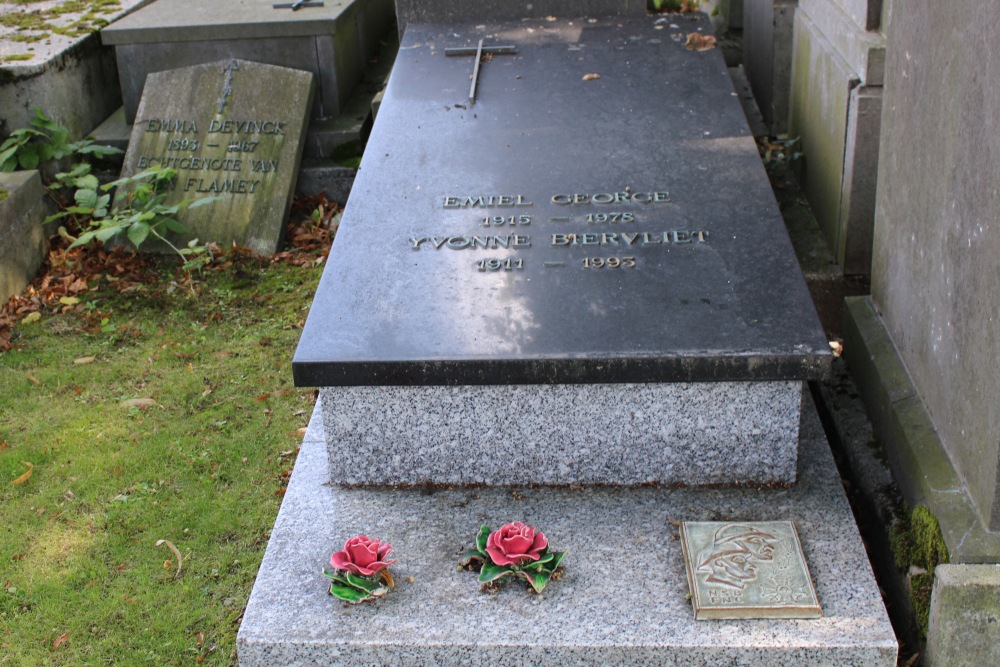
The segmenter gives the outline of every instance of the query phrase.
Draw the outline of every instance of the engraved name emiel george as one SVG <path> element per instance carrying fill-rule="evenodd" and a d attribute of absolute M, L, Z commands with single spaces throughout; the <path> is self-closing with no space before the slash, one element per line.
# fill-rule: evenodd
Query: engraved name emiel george
<path fill-rule="evenodd" d="M 671 203 L 670 193 L 664 190 L 634 191 L 626 190 L 590 193 L 558 193 L 545 198 L 546 207 L 536 206 L 532 197 L 522 194 L 447 195 L 441 199 L 443 210 L 469 212 L 468 220 L 475 233 L 433 233 L 410 236 L 407 240 L 412 251 L 478 251 L 502 250 L 522 252 L 530 249 L 540 242 L 553 248 L 582 247 L 599 253 L 578 258 L 575 264 L 584 269 L 636 269 L 640 264 L 639 256 L 631 253 L 636 250 L 709 243 L 709 231 L 702 229 L 676 229 L 652 231 L 642 226 L 646 208 Z M 477 259 L 473 267 L 484 272 L 517 271 L 525 269 L 526 259 L 507 253 L 503 256 Z M 570 262 L 557 259 L 543 262 L 544 268 L 565 268 Z M 542 235 L 541 240 L 531 232 L 540 228 Z"/>

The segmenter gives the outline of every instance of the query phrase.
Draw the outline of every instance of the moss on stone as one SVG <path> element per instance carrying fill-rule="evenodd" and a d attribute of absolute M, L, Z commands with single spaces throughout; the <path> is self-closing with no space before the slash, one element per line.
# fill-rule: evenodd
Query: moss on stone
<path fill-rule="evenodd" d="M 46 39 L 46 34 L 16 34 L 6 38 L 13 42 L 37 42 Z"/>
<path fill-rule="evenodd" d="M 911 602 L 916 618 L 917 624 L 922 636 L 927 636 L 930 602 L 934 576 L 934 568 L 939 564 L 949 562 L 949 553 L 943 538 L 938 520 L 925 505 L 917 505 L 909 516 L 896 523 L 890 530 L 890 542 L 896 567 L 902 571 L 908 573 Z"/>
<path fill-rule="evenodd" d="M 19 12 L 9 12 L 0 16 L 0 25 L 17 30 L 18 32 L 31 31 L 35 33 L 31 38 L 40 39 L 56 34 L 73 37 L 80 36 L 96 31 L 107 25 L 108 21 L 98 15 L 112 12 L 120 7 L 120 0 L 69 0 L 50 9 Z M 69 14 L 79 14 L 78 19 L 67 25 L 55 25 L 51 21 Z M 17 41 L 27 41 L 29 37 L 22 37 Z"/>
<path fill-rule="evenodd" d="M 1 202 L 5 200 L 9 197 L 9 192 L 8 190 L 0 189 L 0 202 Z"/>
<path fill-rule="evenodd" d="M 15 54 L 4 55 L 0 56 L 0 62 L 12 62 L 23 61 L 28 60 L 34 57 L 33 54 L 25 53 Z"/>

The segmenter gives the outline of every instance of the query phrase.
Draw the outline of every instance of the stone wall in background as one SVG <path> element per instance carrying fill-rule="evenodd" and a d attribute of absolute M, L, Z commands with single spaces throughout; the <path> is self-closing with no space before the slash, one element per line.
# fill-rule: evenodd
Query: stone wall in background
<path fill-rule="evenodd" d="M 823 232 L 845 274 L 862 275 L 870 273 L 871 232 L 874 213 L 874 186 L 877 176 L 879 124 L 885 53 L 885 40 L 880 31 L 883 0 L 800 0 L 795 14 L 789 118 L 789 135 L 800 137 L 805 158 L 802 177 L 804 189 Z"/>
<path fill-rule="evenodd" d="M 1000 5 L 966 0 L 944 3 L 934 0 L 914 0 L 903 5 L 897 2 L 889 19 L 885 93 L 871 291 L 885 325 L 924 402 L 950 458 L 964 480 L 987 529 L 1000 530 L 1000 410 L 996 410 L 1000 388 L 1000 233 L 1000 139 L 994 129 L 1000 126 L 1000 102 L 995 84 L 1000 76 L 1000 49 L 992 32 L 1000 17 Z"/>

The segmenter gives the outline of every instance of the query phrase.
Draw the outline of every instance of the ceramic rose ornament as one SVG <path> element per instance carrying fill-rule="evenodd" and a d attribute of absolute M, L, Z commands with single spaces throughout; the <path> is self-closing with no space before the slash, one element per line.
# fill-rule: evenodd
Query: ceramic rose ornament
<path fill-rule="evenodd" d="M 506 524 L 492 533 L 487 525 L 482 526 L 476 541 L 476 548 L 467 552 L 461 565 L 470 569 L 480 566 L 479 580 L 486 590 L 502 582 L 505 577 L 510 576 L 524 578 L 535 593 L 540 593 L 559 568 L 565 553 L 550 551 L 545 535 L 532 526 L 519 522 Z"/>
<path fill-rule="evenodd" d="M 332 580 L 330 593 L 340 599 L 352 604 L 376 599 L 386 594 L 395 584 L 387 566 L 394 564 L 396 560 L 388 560 L 388 556 L 392 549 L 391 545 L 370 538 L 365 535 L 349 538 L 341 551 L 336 552 L 331 556 L 330 563 L 336 572 L 324 571 L 324 575 Z"/>

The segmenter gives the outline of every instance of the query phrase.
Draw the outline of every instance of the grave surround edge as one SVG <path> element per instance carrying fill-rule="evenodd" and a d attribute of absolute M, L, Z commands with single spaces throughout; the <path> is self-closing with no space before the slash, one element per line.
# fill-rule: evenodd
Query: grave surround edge
<path fill-rule="evenodd" d="M 322 387 L 324 426 L 329 437 L 331 482 L 352 485 L 488 484 L 600 484 L 633 485 L 652 483 L 695 485 L 735 484 L 786 485 L 795 483 L 802 385 L 801 381 L 692 383 L 369 387 Z"/>
<path fill-rule="evenodd" d="M 803 400 L 799 484 L 789 489 L 547 488 L 425 489 L 347 488 L 327 483 L 328 464 L 320 405 L 313 415 L 238 633 L 237 648 L 241 667 L 336 664 L 348 667 L 377 664 L 398 666 L 492 664 L 516 667 L 523 665 L 744 665 L 804 664 L 837 667 L 890 667 L 896 664 L 897 644 L 812 401 Z M 823 618 L 806 620 L 694 621 L 689 600 L 682 553 L 672 522 L 684 520 L 789 520 L 796 522 L 823 611 Z M 474 574 L 455 569 L 461 551 L 472 543 L 478 526 L 519 519 L 542 528 L 554 549 L 567 551 L 565 576 L 536 596 L 514 583 L 495 595 L 481 594 Z M 396 587 L 384 600 L 350 607 L 332 598 L 321 570 L 345 539 L 361 532 L 392 543 Z"/>

